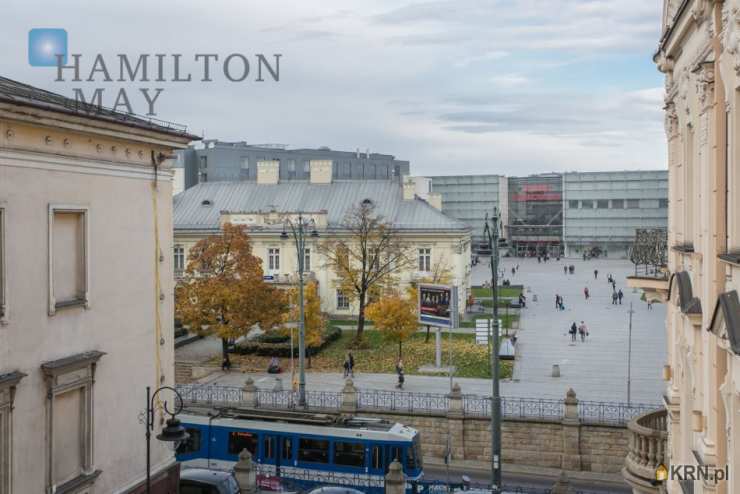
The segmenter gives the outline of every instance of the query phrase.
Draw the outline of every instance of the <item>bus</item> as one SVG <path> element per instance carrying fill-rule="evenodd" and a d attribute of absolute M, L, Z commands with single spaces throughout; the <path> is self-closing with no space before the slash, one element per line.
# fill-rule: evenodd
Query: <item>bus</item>
<path fill-rule="evenodd" d="M 326 485 L 343 485 L 357 487 L 366 492 L 381 494 L 384 490 L 384 479 L 391 462 L 397 459 L 402 466 L 410 493 L 412 482 L 421 480 L 423 472 L 420 438 L 418 431 L 404 425 L 376 418 L 339 417 L 323 414 L 306 414 L 282 411 L 265 411 L 221 410 L 214 414 L 212 410 L 197 412 L 190 409 L 178 415 L 190 438 L 178 447 L 177 458 L 185 468 L 190 466 L 230 470 L 238 460 L 239 453 L 246 448 L 257 465 L 257 479 L 259 488 L 279 491 L 285 482 L 304 488 Z"/>

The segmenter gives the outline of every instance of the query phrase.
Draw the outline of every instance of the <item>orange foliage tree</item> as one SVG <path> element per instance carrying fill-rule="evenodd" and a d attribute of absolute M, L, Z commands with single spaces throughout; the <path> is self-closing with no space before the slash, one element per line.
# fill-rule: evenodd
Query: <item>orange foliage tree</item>
<path fill-rule="evenodd" d="M 252 244 L 244 228 L 226 223 L 221 233 L 201 240 L 190 249 L 188 265 L 176 289 L 176 314 L 184 324 L 203 334 L 214 334 L 222 340 L 222 354 L 224 362 L 230 363 L 227 350 L 229 341 L 247 334 L 253 326 L 258 325 L 265 331 L 282 322 L 287 307 L 287 298 L 285 292 L 264 282 L 260 259 L 252 254 Z"/>
<path fill-rule="evenodd" d="M 367 308 L 367 314 L 377 329 L 382 333 L 384 338 L 390 341 L 398 343 L 399 357 L 402 358 L 402 343 L 411 337 L 418 328 L 416 305 L 416 299 L 409 296 L 403 296 L 397 291 L 388 292 L 377 301 L 370 304 Z"/>
<path fill-rule="evenodd" d="M 317 282 L 311 281 L 304 287 L 304 315 L 305 337 L 305 344 L 307 348 L 319 346 L 322 342 L 322 336 L 326 321 L 325 317 L 321 310 L 321 301 Z M 291 308 L 289 312 L 286 316 L 286 322 L 293 322 L 299 320 L 299 291 L 297 287 L 291 289 L 289 293 Z M 311 357 L 309 352 L 308 358 L 309 368 L 311 365 Z"/>

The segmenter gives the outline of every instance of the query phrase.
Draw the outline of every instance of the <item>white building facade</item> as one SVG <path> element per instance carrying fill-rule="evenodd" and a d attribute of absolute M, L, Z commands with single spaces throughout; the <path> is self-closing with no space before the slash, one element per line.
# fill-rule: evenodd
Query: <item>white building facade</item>
<path fill-rule="evenodd" d="M 171 178 L 168 157 L 193 137 L 183 132 L 112 112 L 76 107 L 63 97 L 0 77 L 0 494 L 55 493 L 116 493 L 141 492 L 146 470 L 144 426 L 140 419 L 145 407 L 145 386 L 157 387 L 173 383 L 173 290 L 171 257 L 160 254 L 171 251 Z M 156 439 L 151 446 L 155 493 L 174 492 L 180 474 L 172 452 Z M 161 414 L 158 410 L 154 436 L 159 432 Z"/>

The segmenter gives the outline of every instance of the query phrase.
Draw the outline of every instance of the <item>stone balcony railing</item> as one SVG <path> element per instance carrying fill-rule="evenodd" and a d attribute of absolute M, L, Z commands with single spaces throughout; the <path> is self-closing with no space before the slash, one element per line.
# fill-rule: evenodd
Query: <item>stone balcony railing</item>
<path fill-rule="evenodd" d="M 629 437 L 628 446 L 628 452 L 622 474 L 635 493 L 656 493 L 661 492 L 660 487 L 656 482 L 656 469 L 661 465 L 666 465 L 666 448 L 668 435 L 666 426 L 667 414 L 665 408 L 643 414 L 632 419 L 628 424 Z"/>

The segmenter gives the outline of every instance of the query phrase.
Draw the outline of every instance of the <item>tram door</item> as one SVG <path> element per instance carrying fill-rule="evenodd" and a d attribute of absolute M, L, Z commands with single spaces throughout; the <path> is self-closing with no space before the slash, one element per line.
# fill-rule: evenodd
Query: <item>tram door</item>
<path fill-rule="evenodd" d="M 385 475 L 387 472 L 387 464 L 385 460 L 385 446 L 375 444 L 368 447 L 369 467 L 369 473 L 373 475 Z"/>
<path fill-rule="evenodd" d="M 263 463 L 276 466 L 276 475 L 279 476 L 281 467 L 292 466 L 293 464 L 292 438 L 288 436 L 269 434 L 265 434 L 263 441 Z"/>

